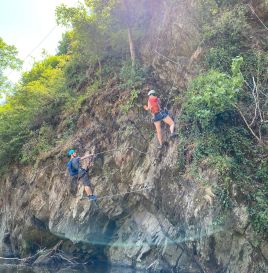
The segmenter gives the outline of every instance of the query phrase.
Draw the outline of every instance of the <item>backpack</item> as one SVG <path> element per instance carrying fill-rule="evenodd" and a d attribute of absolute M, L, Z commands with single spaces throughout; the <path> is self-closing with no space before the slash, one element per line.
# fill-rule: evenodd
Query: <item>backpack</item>
<path fill-rule="evenodd" d="M 72 160 L 70 160 L 67 164 L 67 166 L 70 176 L 73 176 L 78 174 L 78 170 L 73 167 Z"/>

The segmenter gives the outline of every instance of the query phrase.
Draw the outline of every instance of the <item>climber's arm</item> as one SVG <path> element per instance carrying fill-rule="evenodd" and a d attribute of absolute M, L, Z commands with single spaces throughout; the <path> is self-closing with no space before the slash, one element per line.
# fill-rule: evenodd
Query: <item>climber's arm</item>
<path fill-rule="evenodd" d="M 144 105 L 144 109 L 147 110 L 151 110 L 151 105 L 149 101 L 148 100 L 148 105 Z"/>

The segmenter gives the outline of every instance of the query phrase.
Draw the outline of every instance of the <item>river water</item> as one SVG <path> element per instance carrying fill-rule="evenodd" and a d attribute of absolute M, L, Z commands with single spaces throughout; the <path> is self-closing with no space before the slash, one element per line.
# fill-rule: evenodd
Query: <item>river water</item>
<path fill-rule="evenodd" d="M 0 273 L 135 273 L 139 271 L 137 271 L 129 268 L 121 267 L 111 267 L 103 265 L 96 266 L 80 267 L 68 267 L 55 269 L 51 268 L 30 267 L 26 267 L 9 265 L 0 265 Z"/>

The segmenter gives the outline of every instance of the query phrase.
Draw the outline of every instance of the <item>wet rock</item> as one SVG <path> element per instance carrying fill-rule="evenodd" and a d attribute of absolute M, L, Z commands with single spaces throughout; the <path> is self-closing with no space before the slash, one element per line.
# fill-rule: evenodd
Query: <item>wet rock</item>
<path fill-rule="evenodd" d="M 38 266 L 55 267 L 59 267 L 57 266 L 62 265 L 66 262 L 58 256 L 52 256 L 42 255 L 37 258 L 37 259 L 33 264 L 33 266 Z"/>
<path fill-rule="evenodd" d="M 170 268 L 163 262 L 160 260 L 156 260 L 152 262 L 146 269 L 148 272 L 153 273 L 168 273 L 170 272 Z"/>

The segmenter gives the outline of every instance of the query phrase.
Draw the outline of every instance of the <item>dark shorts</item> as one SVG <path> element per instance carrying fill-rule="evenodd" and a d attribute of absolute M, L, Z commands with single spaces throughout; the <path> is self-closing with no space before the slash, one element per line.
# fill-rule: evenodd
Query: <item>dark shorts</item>
<path fill-rule="evenodd" d="M 163 110 L 161 110 L 161 111 L 155 114 L 154 115 L 153 122 L 155 122 L 160 121 L 164 119 L 168 116 L 168 112 L 167 112 Z"/>
<path fill-rule="evenodd" d="M 84 186 L 89 186 L 90 188 L 90 180 L 88 176 L 88 173 L 86 172 L 80 176 L 76 175 L 72 176 L 72 185 L 78 185 L 76 184 L 80 181 L 82 181 L 82 182 Z"/>
<path fill-rule="evenodd" d="M 79 179 L 80 180 L 82 180 L 84 186 L 86 186 L 90 187 L 90 180 L 87 172 L 83 174 Z"/>

